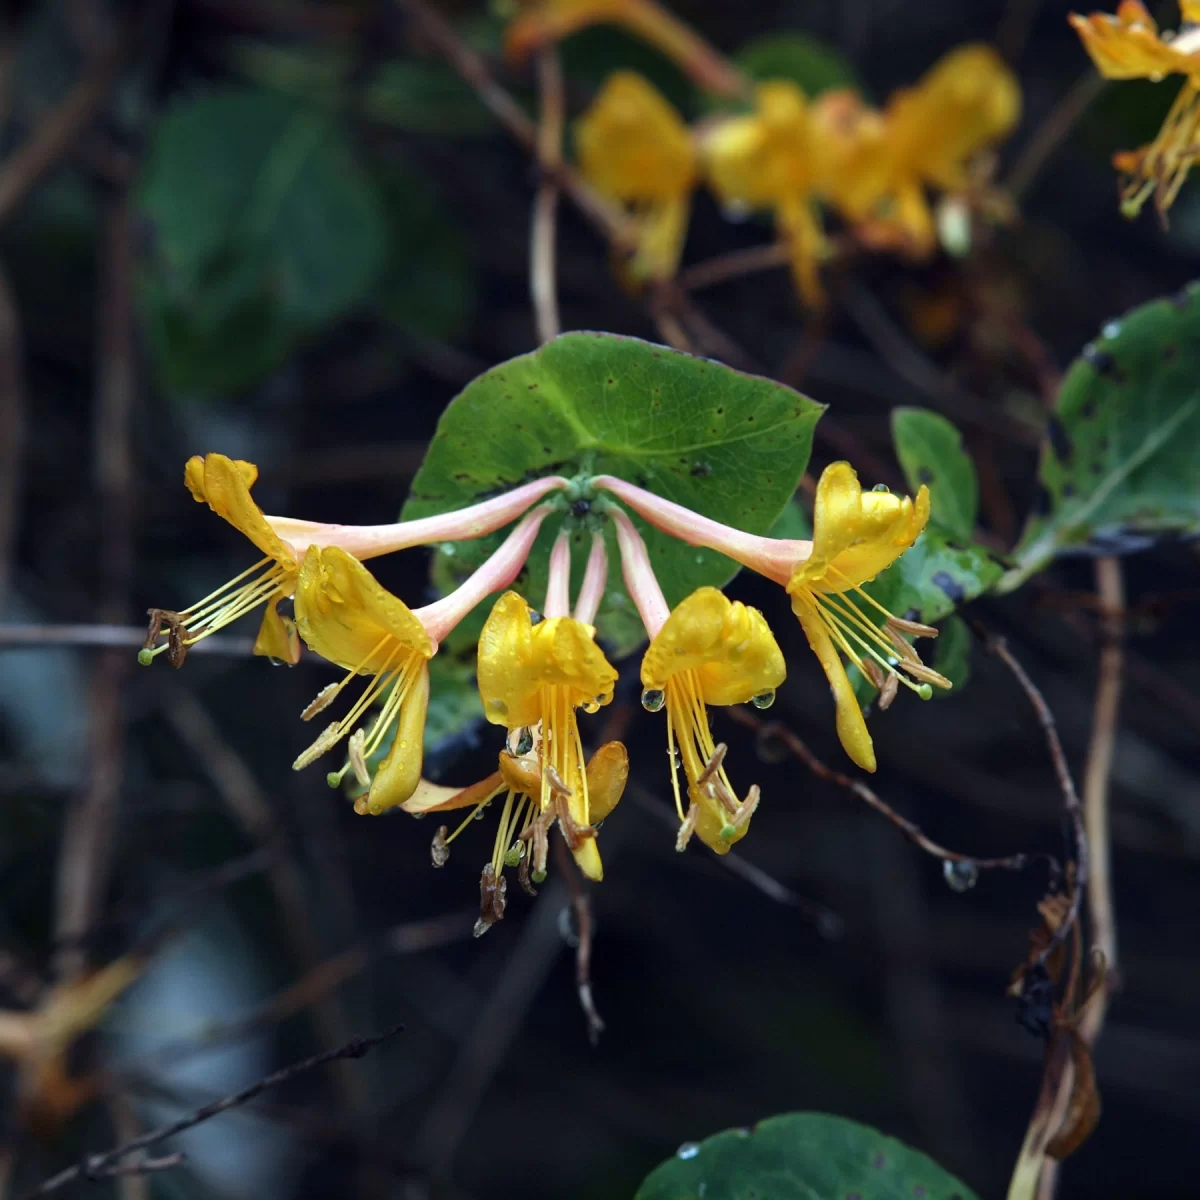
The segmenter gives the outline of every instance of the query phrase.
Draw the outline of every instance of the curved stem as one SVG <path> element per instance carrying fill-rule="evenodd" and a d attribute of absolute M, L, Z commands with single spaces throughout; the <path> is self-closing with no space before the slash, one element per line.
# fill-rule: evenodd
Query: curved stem
<path fill-rule="evenodd" d="M 608 511 L 615 525 L 622 563 L 622 572 L 626 588 L 640 615 L 649 637 L 653 639 L 661 629 L 669 614 L 669 609 L 653 569 L 645 543 L 630 519 L 623 511 L 614 507 Z"/>
<path fill-rule="evenodd" d="M 557 536 L 550 554 L 546 597 L 543 608 L 545 618 L 569 616 L 570 612 L 569 589 L 571 564 L 570 535 L 564 527 Z"/>
<path fill-rule="evenodd" d="M 575 619 L 585 624 L 593 625 L 607 584 L 608 568 L 608 559 L 605 539 L 602 532 L 598 531 L 593 534 L 593 540 L 573 615 Z"/>

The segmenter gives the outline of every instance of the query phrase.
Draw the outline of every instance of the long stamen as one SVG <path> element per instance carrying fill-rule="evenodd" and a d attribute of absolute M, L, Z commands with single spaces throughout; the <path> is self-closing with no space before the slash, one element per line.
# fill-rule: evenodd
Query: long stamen
<path fill-rule="evenodd" d="M 266 556 L 200 600 L 180 612 L 180 616 L 192 615 L 195 611 L 236 586 L 244 579 L 273 561 L 270 556 Z"/>

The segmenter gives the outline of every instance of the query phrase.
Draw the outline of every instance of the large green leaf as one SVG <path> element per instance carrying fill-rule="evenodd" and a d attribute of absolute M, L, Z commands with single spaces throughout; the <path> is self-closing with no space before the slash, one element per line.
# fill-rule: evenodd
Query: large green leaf
<path fill-rule="evenodd" d="M 246 387 L 277 362 L 299 336 L 345 312 L 365 297 L 386 254 L 388 233 L 374 183 L 358 166 L 333 117 L 301 101 L 272 91 L 233 87 L 198 94 L 175 103 L 157 123 L 139 193 L 140 206 L 151 226 L 153 250 L 142 270 L 140 300 L 150 328 L 155 358 L 169 387 Z"/>
<path fill-rule="evenodd" d="M 1014 553 L 1018 566 L 1002 583 L 1009 591 L 1062 553 L 1114 554 L 1142 548 L 1161 535 L 1200 533 L 1200 295 L 1200 285 L 1193 284 L 1176 295 L 1151 302 L 1108 324 L 1069 369 L 1050 420 L 1039 471 L 1039 502 Z"/>
<path fill-rule="evenodd" d="M 807 95 L 813 96 L 832 88 L 849 88 L 862 92 L 862 87 L 853 66 L 837 49 L 813 37 L 800 33 L 785 32 L 768 34 L 753 39 L 742 46 L 734 55 L 734 61 L 754 80 L 787 79 L 797 83 Z"/>
<path fill-rule="evenodd" d="M 972 1191 L 923 1154 L 874 1129 L 846 1119 L 819 1113 L 793 1113 L 762 1120 L 754 1129 L 728 1130 L 698 1143 L 684 1144 L 674 1158 L 660 1165 L 642 1184 L 634 1200 L 849 1200 L 850 1196 L 865 1200 L 977 1200 Z"/>
<path fill-rule="evenodd" d="M 403 513 L 405 520 L 456 509 L 551 472 L 568 476 L 612 473 L 702 513 L 753 533 L 765 533 L 782 512 L 806 467 L 821 406 L 783 385 L 636 339 L 597 333 L 572 333 L 492 369 L 468 385 L 444 413 Z M 593 527 L 604 527 L 609 542 L 610 584 L 597 624 L 617 656 L 633 651 L 644 635 L 620 582 L 620 566 L 610 523 L 583 511 L 547 521 L 519 585 L 535 607 L 543 601 L 549 545 L 564 522 L 575 529 L 574 579 L 580 579 Z M 697 549 L 643 526 L 651 557 L 669 603 L 675 604 L 700 585 L 723 585 L 737 568 L 716 552 Z M 497 543 L 500 536 L 445 546 L 435 560 L 435 580 L 445 589 L 470 572 Z M 458 637 L 477 636 L 481 614 Z"/>
<path fill-rule="evenodd" d="M 914 493 L 922 485 L 928 485 L 931 493 L 931 519 L 953 536 L 965 540 L 971 537 L 978 510 L 978 484 L 974 465 L 962 445 L 961 434 L 947 418 L 933 411 L 914 407 L 898 407 L 892 411 L 892 430 L 897 455 L 910 488 Z"/>

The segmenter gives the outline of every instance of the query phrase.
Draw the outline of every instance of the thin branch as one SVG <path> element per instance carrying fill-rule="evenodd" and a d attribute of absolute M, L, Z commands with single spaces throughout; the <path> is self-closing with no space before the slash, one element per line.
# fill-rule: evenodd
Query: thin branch
<path fill-rule="evenodd" d="M 1091 105 L 1106 88 L 1108 81 L 1090 68 L 1076 82 L 1051 111 L 1028 140 L 1008 175 L 1003 188 L 1017 201 L 1030 187 L 1044 166 L 1065 140 Z"/>
<path fill-rule="evenodd" d="M 0 624 L 0 650 L 34 647 L 123 648 L 138 649 L 145 643 L 145 626 L 132 627 L 109 624 L 74 624 L 52 625 Z M 253 639 L 217 635 L 198 642 L 189 648 L 189 654 L 212 654 L 220 656 L 245 657 L 252 653 Z M 312 656 L 303 656 L 302 661 L 318 661 Z"/>
<path fill-rule="evenodd" d="M 113 1178 L 144 1175 L 171 1169 L 181 1166 L 186 1162 L 186 1155 L 180 1152 L 157 1158 L 145 1158 L 129 1163 L 120 1163 L 105 1167 L 93 1169 L 86 1172 L 86 1178 L 92 1181 L 97 1181 Z"/>
<path fill-rule="evenodd" d="M 127 47 L 124 38 L 118 38 L 92 61 L 63 100 L 40 121 L 29 138 L 10 155 L 0 168 L 0 223 L 6 221 L 47 171 L 65 155 L 96 114 L 117 74 Z"/>
<path fill-rule="evenodd" d="M 0 615 L 4 611 L 16 548 L 16 535 L 20 505 L 25 434 L 29 406 L 25 382 L 23 341 L 19 313 L 6 273 L 0 269 Z"/>
<path fill-rule="evenodd" d="M 1041 692 L 1009 649 L 1004 639 L 991 635 L 977 622 L 971 620 L 972 629 L 982 638 L 986 651 L 1002 660 L 1016 679 L 1029 700 L 1043 729 L 1063 798 L 1064 808 L 1073 832 L 1075 847 L 1075 874 L 1070 882 L 1071 900 L 1067 916 L 1054 931 L 1038 958 L 1039 962 L 1044 963 L 1056 946 L 1063 942 L 1078 921 L 1082 895 L 1089 882 L 1089 848 L 1082 807 L 1058 732 L 1054 716 Z"/>
<path fill-rule="evenodd" d="M 687 291 L 700 290 L 749 275 L 785 266 L 790 262 L 790 250 L 784 243 L 769 243 L 728 252 L 703 261 L 681 271 L 673 281 L 681 288 Z"/>
<path fill-rule="evenodd" d="M 403 1030 L 404 1025 L 396 1025 L 383 1033 L 353 1039 L 338 1048 L 312 1056 L 273 1073 L 244 1089 L 206 1105 L 175 1121 L 152 1130 L 101 1154 L 90 1155 L 46 1180 L 25 1195 L 23 1200 L 29 1200 L 49 1194 L 81 1178 L 96 1178 L 98 1173 L 114 1165 L 131 1153 L 148 1148 L 232 1109 L 250 1102 L 268 1090 L 314 1068 L 339 1060 L 357 1059 Z"/>
<path fill-rule="evenodd" d="M 895 811 L 866 784 L 830 767 L 820 760 L 797 734 L 779 721 L 766 721 L 741 708 L 731 707 L 725 710 L 730 718 L 748 728 L 756 730 L 760 756 L 769 762 L 778 758 L 778 751 L 772 747 L 772 743 L 785 749 L 802 762 L 819 778 L 831 782 L 855 795 L 897 827 L 911 842 L 926 853 L 944 862 L 960 864 L 980 870 L 992 869 L 1022 871 L 1040 856 L 1021 853 L 1002 857 L 980 858 L 951 850 L 930 839 L 917 824 Z"/>
<path fill-rule="evenodd" d="M 551 46 L 538 51 L 537 61 L 540 101 L 540 117 L 538 131 L 538 154 L 542 177 L 534 200 L 530 249 L 530 285 L 539 342 L 544 343 L 557 336 L 561 329 L 557 293 L 555 250 L 560 189 L 556 176 L 562 164 L 562 147 L 565 119 L 565 92 L 563 75 L 557 50 Z"/>
<path fill-rule="evenodd" d="M 590 1044 L 598 1045 L 600 1035 L 606 1027 L 595 1005 L 591 982 L 591 958 L 593 931 L 590 897 L 569 852 L 564 839 L 557 837 L 554 841 L 556 861 L 570 892 L 575 919 L 574 945 L 576 961 L 576 985 L 580 1006 L 585 1016 Z"/>
<path fill-rule="evenodd" d="M 99 337 L 94 454 L 102 539 L 102 618 L 115 620 L 128 610 L 133 561 L 133 477 L 131 427 L 136 382 L 133 305 L 133 253 L 130 206 L 126 195 L 112 202 L 103 224 L 102 277 L 97 314 Z M 95 660 L 91 684 L 91 768 L 87 790 L 68 813 L 63 830 L 57 877 L 56 936 L 60 943 L 55 970 L 60 982 L 68 982 L 84 970 L 85 960 L 81 939 L 98 915 L 107 886 L 125 748 L 121 695 L 123 681 L 133 660 L 111 650 Z"/>
<path fill-rule="evenodd" d="M 511 95 L 494 79 L 483 58 L 460 38 L 450 23 L 423 0 L 394 0 L 398 7 L 407 15 L 519 144 L 531 155 L 538 155 L 538 128 Z M 617 248 L 632 249 L 623 214 L 601 197 L 567 164 L 563 162 L 555 173 L 555 180 L 587 219 Z"/>

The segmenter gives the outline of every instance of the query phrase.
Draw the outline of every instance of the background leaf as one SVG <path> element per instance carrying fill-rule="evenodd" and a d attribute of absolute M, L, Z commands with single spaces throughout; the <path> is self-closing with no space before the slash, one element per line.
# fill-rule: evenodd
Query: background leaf
<path fill-rule="evenodd" d="M 953 423 L 940 414 L 926 409 L 899 406 L 892 411 L 892 429 L 896 453 L 910 489 L 914 494 L 922 484 L 929 486 L 931 495 L 931 518 L 953 536 L 965 540 L 971 539 L 978 511 L 978 483 L 974 465 L 963 447 L 961 434 Z"/>
<path fill-rule="evenodd" d="M 794 1113 L 768 1118 L 751 1130 L 729 1130 L 681 1148 L 677 1155 L 657 1168 L 643 1183 L 634 1200 L 833 1200 L 845 1200 L 853 1194 L 867 1200 L 912 1200 L 913 1196 L 934 1200 L 976 1200 L 973 1192 L 923 1154 L 867 1126 L 843 1118 L 817 1113 Z"/>
<path fill-rule="evenodd" d="M 596 333 L 570 333 L 557 338 L 538 350 L 497 366 L 470 383 L 444 413 L 402 514 L 405 520 L 453 510 L 538 476 L 612 473 L 695 510 L 751 532 L 765 533 L 784 509 L 806 467 L 821 406 L 780 384 L 636 339 Z M 700 585 L 723 585 L 736 571 L 734 563 L 716 552 L 697 549 L 643 526 L 651 557 L 669 603 L 673 605 Z M 597 625 L 617 656 L 629 653 L 643 640 L 643 630 L 621 585 L 619 559 L 609 523 L 583 513 L 564 518 L 575 526 L 574 576 L 581 577 L 593 527 L 604 528 L 609 541 L 610 585 Z M 444 547 L 435 560 L 435 582 L 444 589 L 465 576 L 494 548 L 502 534 L 488 539 Z M 518 586 L 536 606 L 544 592 L 548 549 L 562 521 L 548 520 Z M 461 628 L 453 645 L 477 636 L 483 612 Z"/>
<path fill-rule="evenodd" d="M 149 326 L 155 362 L 167 388 L 239 390 L 257 382 L 305 333 L 340 316 L 366 297 L 387 251 L 388 231 L 375 185 L 358 164 L 333 117 L 307 104 L 271 91 L 232 86 L 179 101 L 164 114 L 153 133 L 150 156 L 139 189 L 139 204 L 153 231 L 153 251 L 141 272 L 139 300 Z"/>
<path fill-rule="evenodd" d="M 810 97 L 835 87 L 848 87 L 866 95 L 853 66 L 838 50 L 816 38 L 804 34 L 787 32 L 763 35 L 744 44 L 734 55 L 734 61 L 755 81 L 771 79 L 787 79 L 796 83 Z"/>
<path fill-rule="evenodd" d="M 1013 554 L 1019 565 L 1003 582 L 1003 590 L 1010 590 L 1062 553 L 1114 554 L 1143 548 L 1162 535 L 1200 533 L 1200 338 L 1200 285 L 1192 284 L 1176 295 L 1143 305 L 1107 325 L 1069 369 L 1049 424 L 1039 469 L 1040 499 Z"/>

